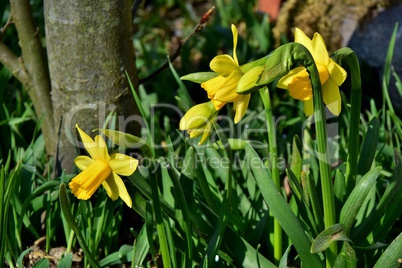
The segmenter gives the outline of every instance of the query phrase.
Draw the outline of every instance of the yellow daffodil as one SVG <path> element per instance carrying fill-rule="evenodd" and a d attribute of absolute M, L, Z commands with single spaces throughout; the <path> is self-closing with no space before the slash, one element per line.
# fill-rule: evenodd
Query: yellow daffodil
<path fill-rule="evenodd" d="M 94 140 L 83 131 L 76 125 L 83 144 L 90 157 L 86 156 L 79 156 L 75 159 L 75 163 L 82 172 L 72 179 L 72 180 L 69 184 L 73 194 L 79 199 L 88 200 L 98 188 L 102 184 L 111 200 L 116 200 L 119 196 L 130 208 L 132 205 L 132 201 L 130 196 L 128 193 L 123 181 L 119 175 L 128 176 L 134 173 L 138 165 L 138 160 L 124 154 L 116 153 L 109 155 L 105 141 L 101 136 L 97 135 Z"/>
<path fill-rule="evenodd" d="M 332 114 L 339 115 L 341 111 L 341 96 L 339 90 L 339 86 L 345 81 L 347 74 L 345 70 L 330 58 L 324 41 L 321 35 L 316 32 L 312 40 L 307 37 L 301 29 L 295 28 L 295 42 L 304 45 L 309 51 L 313 57 L 319 73 L 322 89 L 323 100 L 326 105 Z M 306 115 L 310 115 L 314 113 L 313 105 L 312 90 L 311 84 L 308 73 L 304 67 L 298 67 L 292 70 L 278 81 L 277 87 L 289 90 L 291 96 L 296 99 L 300 100 L 304 102 L 304 111 Z"/>
<path fill-rule="evenodd" d="M 247 86 L 255 83 L 258 79 L 258 75 L 262 72 L 263 68 L 262 66 L 257 66 L 256 69 L 246 70 L 248 69 L 240 67 L 238 61 L 236 52 L 238 37 L 238 33 L 236 28 L 233 24 L 231 28 L 233 36 L 233 57 L 227 54 L 216 56 L 210 63 L 210 69 L 219 75 L 206 81 L 201 84 L 201 87 L 207 91 L 208 97 L 212 100 L 216 110 L 220 109 L 227 103 L 233 103 L 236 114 L 234 119 L 235 123 L 238 123 L 244 115 L 247 109 L 250 99 L 250 94 L 241 95 L 236 93 L 239 81 L 248 70 L 253 76 L 247 76 L 247 80 L 243 79 L 243 84 Z"/>
<path fill-rule="evenodd" d="M 216 117 L 217 112 L 212 101 L 196 105 L 189 109 L 183 117 L 180 122 L 179 127 L 180 130 L 186 130 L 191 138 L 197 137 L 202 135 L 201 139 L 199 143 L 200 144 L 204 143 L 209 136 L 212 130 L 212 126 L 214 121 Z"/>

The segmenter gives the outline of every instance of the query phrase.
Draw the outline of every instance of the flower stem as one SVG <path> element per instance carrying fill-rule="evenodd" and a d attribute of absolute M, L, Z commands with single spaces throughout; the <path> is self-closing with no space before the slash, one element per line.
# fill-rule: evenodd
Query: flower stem
<path fill-rule="evenodd" d="M 262 87 L 259 91 L 262 100 L 265 108 L 265 113 L 267 125 L 268 136 L 270 159 L 270 165 L 272 178 L 279 192 L 280 186 L 277 149 L 276 136 L 275 125 L 272 110 L 270 96 L 267 87 Z M 274 259 L 278 264 L 282 256 L 282 229 L 278 221 L 274 218 Z"/>
<path fill-rule="evenodd" d="M 306 67 L 310 75 L 313 93 L 314 111 L 314 115 L 316 127 L 317 145 L 317 155 L 319 163 L 321 182 L 322 193 L 324 213 L 324 221 L 325 229 L 335 224 L 336 219 L 335 212 L 335 208 L 333 186 L 328 154 L 327 149 L 326 119 L 321 87 L 318 71 L 314 63 Z M 337 244 L 333 242 L 326 252 L 327 253 L 326 262 L 326 268 L 333 267 L 334 262 L 337 255 Z"/>

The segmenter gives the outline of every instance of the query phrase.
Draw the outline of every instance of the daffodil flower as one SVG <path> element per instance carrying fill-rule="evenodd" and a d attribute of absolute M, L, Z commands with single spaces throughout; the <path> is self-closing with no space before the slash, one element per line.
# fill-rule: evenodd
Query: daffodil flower
<path fill-rule="evenodd" d="M 256 66 L 250 69 L 249 67 L 243 68 L 239 64 L 236 52 L 238 37 L 238 32 L 235 26 L 233 24 L 231 28 L 233 36 L 233 57 L 227 54 L 214 57 L 210 63 L 211 70 L 218 74 L 218 75 L 202 83 L 201 87 L 207 91 L 208 97 L 212 100 L 216 110 L 220 110 L 226 103 L 233 103 L 234 105 L 235 115 L 234 122 L 237 123 L 242 119 L 247 109 L 250 99 L 250 94 L 241 95 L 236 93 L 240 79 L 242 79 L 244 85 L 248 86 L 255 83 L 258 79 L 259 74 L 263 71 L 263 66 Z M 247 76 L 247 80 L 241 78 L 248 70 L 252 76 Z"/>
<path fill-rule="evenodd" d="M 111 200 L 116 200 L 119 196 L 130 208 L 132 205 L 132 201 L 130 196 L 128 193 L 123 181 L 119 175 L 128 176 L 134 173 L 138 165 L 138 160 L 124 154 L 116 153 L 109 155 L 105 141 L 101 136 L 97 135 L 94 140 L 76 125 L 83 144 L 90 157 L 86 156 L 78 156 L 75 160 L 76 165 L 82 172 L 72 179 L 72 180 L 69 184 L 73 194 L 79 199 L 86 200 L 90 198 L 99 187 L 102 184 Z"/>
<path fill-rule="evenodd" d="M 341 111 L 341 96 L 339 91 L 339 87 L 345 80 L 347 75 L 346 71 L 333 60 L 329 56 L 325 43 L 321 35 L 317 33 L 315 33 L 312 40 L 307 37 L 299 28 L 295 28 L 295 42 L 304 45 L 312 55 L 318 70 L 322 87 L 323 100 L 326 105 L 332 114 L 339 115 Z M 278 81 L 277 87 L 287 89 L 292 97 L 304 102 L 304 111 L 306 115 L 310 115 L 314 113 L 313 105 L 312 90 L 311 84 L 308 73 L 304 67 L 298 67 L 292 70 Z"/>
<path fill-rule="evenodd" d="M 214 106 L 215 105 L 212 101 L 196 105 L 189 109 L 183 117 L 180 122 L 179 127 L 180 130 L 186 130 L 190 136 L 190 138 L 194 138 L 202 135 L 201 139 L 199 143 L 200 144 L 204 143 L 209 136 L 212 130 L 212 125 L 216 118 L 217 112 Z"/>

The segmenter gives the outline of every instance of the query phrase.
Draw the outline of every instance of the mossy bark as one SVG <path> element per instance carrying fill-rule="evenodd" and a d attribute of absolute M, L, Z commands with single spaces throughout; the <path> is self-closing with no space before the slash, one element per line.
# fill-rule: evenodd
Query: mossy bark
<path fill-rule="evenodd" d="M 52 97 L 54 117 L 58 140 L 56 159 L 56 173 L 64 169 L 68 172 L 74 172 L 74 159 L 77 154 L 77 143 L 75 125 L 77 124 L 86 132 L 91 135 L 93 129 L 103 127 L 106 118 L 110 112 L 115 111 L 118 116 L 118 129 L 132 133 L 136 131 L 137 124 L 132 116 L 138 112 L 129 87 L 125 72 L 127 72 L 134 86 L 138 85 L 133 44 L 131 39 L 132 33 L 131 15 L 129 1 L 125 0 L 60 0 L 56 1 L 45 0 L 45 14 L 46 36 L 49 66 L 52 88 Z"/>

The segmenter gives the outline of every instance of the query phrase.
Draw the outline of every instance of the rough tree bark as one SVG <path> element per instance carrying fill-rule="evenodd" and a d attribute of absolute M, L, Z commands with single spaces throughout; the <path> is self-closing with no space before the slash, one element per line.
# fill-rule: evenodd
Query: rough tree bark
<path fill-rule="evenodd" d="M 45 16 L 46 38 L 49 66 L 52 88 L 52 98 L 55 124 L 59 141 L 56 156 L 56 164 L 59 172 L 64 169 L 71 173 L 74 168 L 73 160 L 76 155 L 75 139 L 69 138 L 75 131 L 75 124 L 79 125 L 83 130 L 89 133 L 96 128 L 102 127 L 106 117 L 111 111 L 115 111 L 119 117 L 119 129 L 131 133 L 137 128 L 133 117 L 128 117 L 138 112 L 125 75 L 126 70 L 135 87 L 138 83 L 134 50 L 131 38 L 132 32 L 130 6 L 128 0 L 44 0 Z"/>

